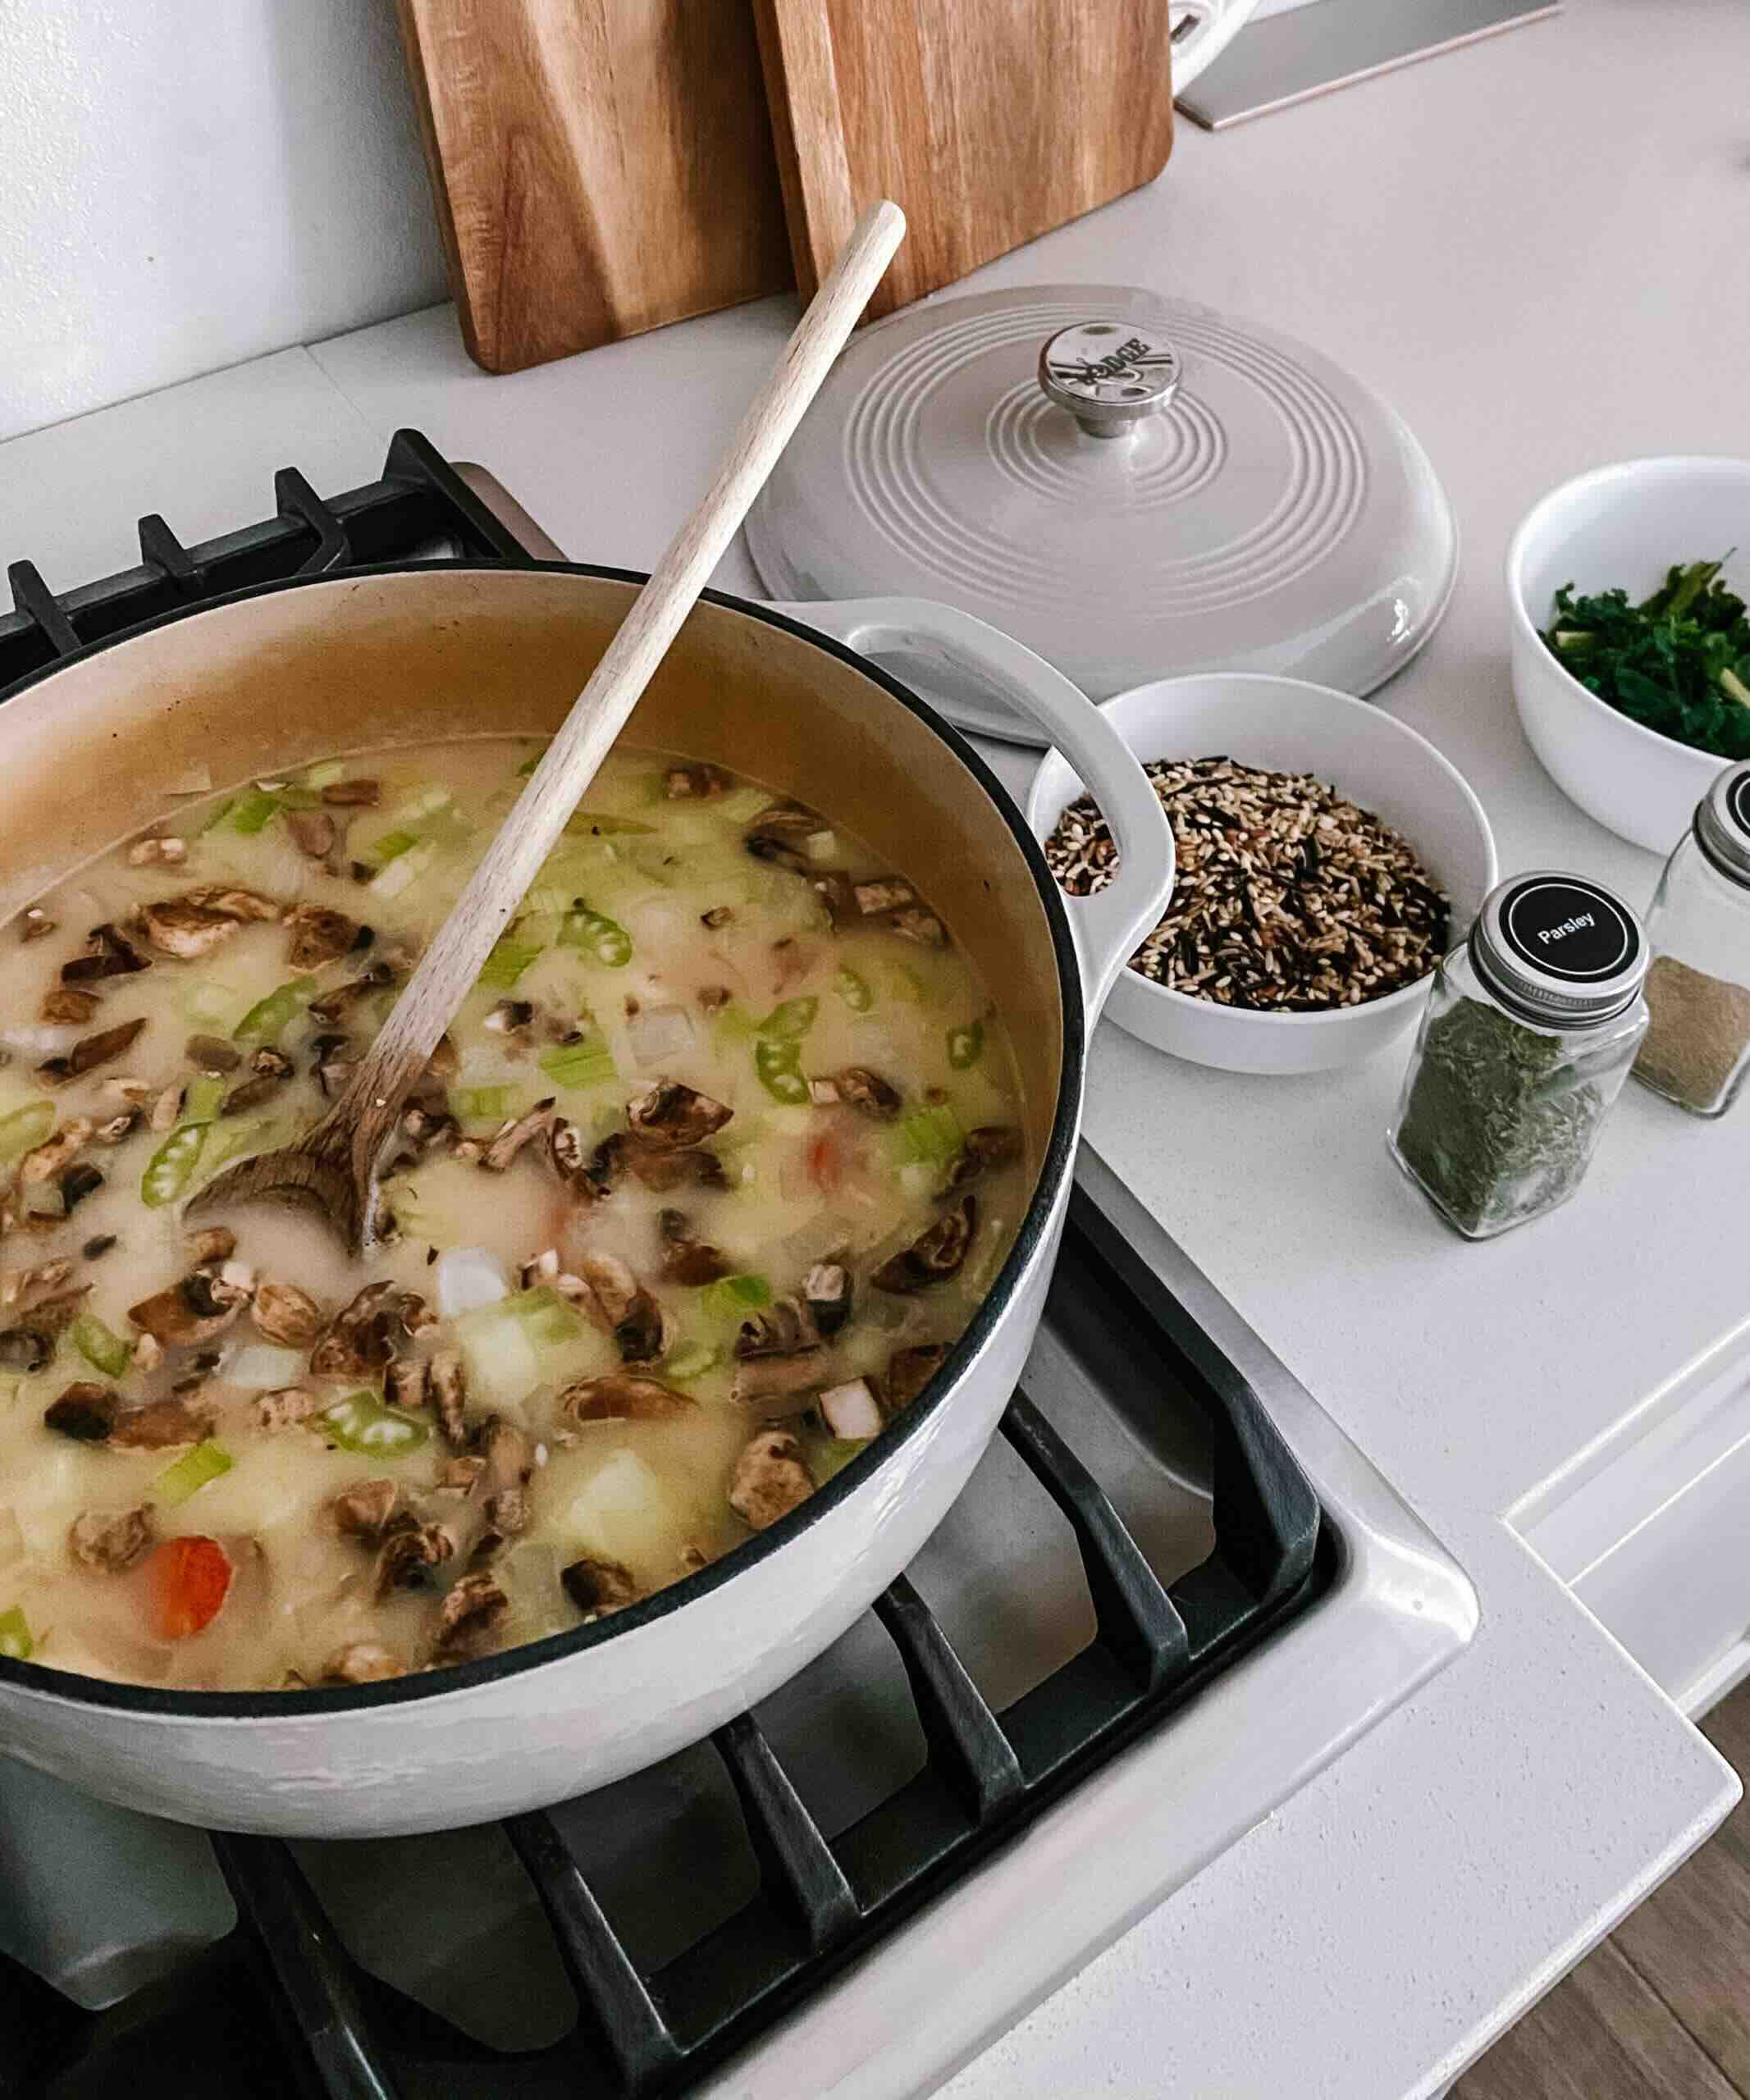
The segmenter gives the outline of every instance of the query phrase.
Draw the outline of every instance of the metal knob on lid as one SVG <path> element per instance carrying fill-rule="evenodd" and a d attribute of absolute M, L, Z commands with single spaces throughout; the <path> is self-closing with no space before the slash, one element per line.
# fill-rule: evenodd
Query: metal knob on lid
<path fill-rule="evenodd" d="M 1182 372 L 1179 355 L 1164 336 L 1126 322 L 1090 318 L 1061 330 L 1047 340 L 1039 355 L 1039 383 L 1049 399 L 1067 410 L 1087 435 L 1107 440 L 1123 436 L 1139 422 L 1165 409 L 1177 391 Z"/>
<path fill-rule="evenodd" d="M 1643 929 L 1629 907 L 1600 883 L 1558 871 L 1547 870 L 1523 874 L 1501 884 L 1486 900 L 1469 936 L 1470 955 L 1479 977 L 1497 998 L 1529 1020 L 1558 1028 L 1587 1028 L 1611 1020 L 1630 1006 L 1641 989 L 1650 958 Z"/>
<path fill-rule="evenodd" d="M 1723 769 L 1695 810 L 1693 826 L 1697 841 L 1705 856 L 1719 871 L 1741 885 L 1750 887 L 1750 760 Z"/>

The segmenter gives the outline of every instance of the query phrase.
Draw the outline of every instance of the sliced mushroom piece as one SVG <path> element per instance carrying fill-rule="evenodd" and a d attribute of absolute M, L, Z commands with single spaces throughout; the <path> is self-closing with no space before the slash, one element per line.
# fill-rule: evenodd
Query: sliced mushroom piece
<path fill-rule="evenodd" d="M 327 1317 L 316 1300 L 299 1286 L 270 1280 L 258 1285 L 251 1307 L 251 1318 L 257 1330 L 267 1340 L 285 1347 L 304 1348 L 313 1345 L 328 1323 Z"/>
<path fill-rule="evenodd" d="M 359 976 L 333 987 L 311 1002 L 308 1011 L 317 1023 L 332 1025 L 353 1007 L 393 983 L 395 974 L 386 961 L 379 960 Z M 436 1052 L 432 1063 L 436 1064 Z"/>
<path fill-rule="evenodd" d="M 339 839 L 339 828 L 334 817 L 322 810 L 295 810 L 283 812 L 287 829 L 299 850 L 313 861 L 322 861 L 334 851 Z"/>
<path fill-rule="evenodd" d="M 388 1404 L 411 1409 L 425 1404 L 427 1372 L 425 1363 L 415 1358 L 399 1357 L 390 1362 L 385 1374 L 385 1399 Z"/>
<path fill-rule="evenodd" d="M 709 908 L 700 915 L 701 924 L 709 930 L 719 930 L 733 921 L 734 915 L 732 906 L 720 906 Z"/>
<path fill-rule="evenodd" d="M 177 1394 L 117 1413 L 108 1441 L 113 1447 L 139 1449 L 163 1449 L 199 1442 L 211 1433 L 214 1422 L 213 1406 L 194 1394 Z"/>
<path fill-rule="evenodd" d="M 33 1372 L 44 1367 L 54 1354 L 57 1340 L 78 1313 L 91 1286 L 88 1284 L 42 1300 L 28 1315 L 0 1334 L 0 1367 Z"/>
<path fill-rule="evenodd" d="M 313 1376 L 340 1379 L 361 1376 L 386 1364 L 395 1352 L 394 1333 L 398 1322 L 397 1286 L 391 1280 L 366 1285 L 336 1317 L 311 1355 L 310 1371 Z"/>
<path fill-rule="evenodd" d="M 666 1208 L 659 1213 L 659 1227 L 664 1244 L 663 1262 L 665 1275 L 685 1286 L 703 1286 L 729 1273 L 729 1266 L 720 1249 L 697 1238 L 683 1212 Z"/>
<path fill-rule="evenodd" d="M 949 944 L 948 932 L 943 922 L 934 914 L 920 906 L 893 912 L 884 922 L 891 932 L 918 945 L 935 949 L 946 948 Z"/>
<path fill-rule="evenodd" d="M 528 1000 L 504 999 L 499 1002 L 484 1018 L 480 1025 L 487 1031 L 503 1035 L 516 1035 L 523 1034 L 532 1027 L 537 1011 L 535 1003 Z"/>
<path fill-rule="evenodd" d="M 627 1372 L 600 1374 L 573 1383 L 562 1392 L 558 1401 L 560 1412 L 577 1423 L 622 1420 L 642 1421 L 679 1418 L 692 1412 L 697 1404 L 690 1396 L 650 1376 Z"/>
<path fill-rule="evenodd" d="M 668 1193 L 683 1187 L 719 1189 L 727 1186 L 727 1176 L 720 1159 L 708 1149 L 697 1148 L 673 1151 L 656 1151 L 638 1144 L 630 1144 L 626 1149 L 626 1161 L 640 1185 L 655 1193 Z M 616 1141 L 611 1137 L 606 1143 L 611 1144 Z"/>
<path fill-rule="evenodd" d="M 197 1034 L 190 1038 L 185 1047 L 185 1055 L 203 1074 L 222 1075 L 237 1069 L 242 1062 L 242 1054 L 231 1042 L 211 1034 Z"/>
<path fill-rule="evenodd" d="M 892 1353 L 883 1384 L 889 1412 L 896 1412 L 912 1404 L 923 1392 L 950 1354 L 948 1346 L 942 1343 L 913 1345 Z"/>
<path fill-rule="evenodd" d="M 200 909 L 217 912 L 242 922 L 272 923 L 281 917 L 281 906 L 275 901 L 254 891 L 241 887 L 222 884 L 208 884 L 185 892 L 182 900 Z"/>
<path fill-rule="evenodd" d="M 727 1496 L 732 1509 L 755 1531 L 764 1531 L 802 1504 L 813 1491 L 813 1481 L 803 1459 L 802 1448 L 795 1437 L 780 1430 L 764 1430 L 751 1440 L 737 1459 Z"/>
<path fill-rule="evenodd" d="M 46 994 L 40 1009 L 40 1018 L 47 1024 L 66 1025 L 80 1025 L 90 1019 L 102 1004 L 97 994 L 63 985 L 53 988 Z"/>
<path fill-rule="evenodd" d="M 94 1125 L 92 1119 L 81 1116 L 67 1118 L 48 1139 L 25 1154 L 17 1170 L 17 1184 L 22 1188 L 42 1184 L 58 1176 L 93 1134 Z"/>
<path fill-rule="evenodd" d="M 63 965 L 60 974 L 63 983 L 71 984 L 139 972 L 148 966 L 148 959 L 140 954 L 116 926 L 107 922 L 93 929 L 85 952 Z M 43 930 L 53 930 L 52 922 L 43 921 Z"/>
<path fill-rule="evenodd" d="M 695 761 L 672 765 L 665 775 L 665 796 L 669 799 L 715 799 L 727 792 L 732 784 L 731 776 L 721 768 L 708 762 Z"/>
<path fill-rule="evenodd" d="M 107 1147 L 113 1147 L 123 1142 L 144 1121 L 143 1111 L 130 1107 L 97 1125 L 93 1133 L 93 1141 Z"/>
<path fill-rule="evenodd" d="M 166 1347 L 201 1347 L 215 1339 L 233 1324 L 250 1295 L 245 1289 L 205 1268 L 197 1268 L 180 1281 L 129 1308 L 128 1320 Z"/>
<path fill-rule="evenodd" d="M 450 1533 L 437 1523 L 422 1523 L 405 1512 L 386 1527 L 378 1560 L 376 1581 L 378 1596 L 386 1596 L 397 1588 L 413 1588 L 423 1583 L 431 1570 L 454 1556 L 456 1544 Z"/>
<path fill-rule="evenodd" d="M 285 923 L 290 934 L 287 961 L 292 969 L 301 971 L 313 970 L 353 951 L 363 929 L 360 922 L 334 909 L 311 903 L 299 903 L 286 915 Z"/>
<path fill-rule="evenodd" d="M 587 1619 L 607 1615 L 641 1600 L 647 1592 L 623 1564 L 601 1557 L 584 1555 L 562 1570 L 560 1581 L 569 1600 Z"/>
<path fill-rule="evenodd" d="M 623 1363 L 630 1365 L 655 1363 L 666 1354 L 674 1334 L 660 1304 L 647 1290 L 640 1290 L 625 1317 L 615 1326 L 615 1337 Z"/>
<path fill-rule="evenodd" d="M 395 1479 L 384 1477 L 359 1482 L 335 1495 L 331 1505 L 336 1527 L 342 1535 L 377 1543 L 395 1513 L 400 1488 Z"/>
<path fill-rule="evenodd" d="M 770 832 L 762 830 L 750 833 L 744 840 L 745 851 L 752 857 L 796 874 L 806 875 L 812 865 L 806 852 L 797 845 Z"/>
<path fill-rule="evenodd" d="M 834 1438 L 863 1441 L 877 1435 L 883 1426 L 883 1413 L 878 1396 L 869 1378 L 858 1377 L 823 1390 L 816 1403 L 819 1413 Z"/>
<path fill-rule="evenodd" d="M 889 1121 L 898 1114 L 903 1104 L 900 1091 L 880 1075 L 866 1066 L 853 1066 L 844 1068 L 835 1076 L 839 1098 L 864 1115 L 882 1121 Z"/>
<path fill-rule="evenodd" d="M 94 1442 L 107 1441 L 112 1435 L 120 1408 L 119 1398 L 112 1389 L 91 1381 L 80 1381 L 70 1385 L 43 1413 L 44 1427 L 77 1441 Z"/>
<path fill-rule="evenodd" d="M 948 1170 L 944 1192 L 948 1194 L 984 1176 L 1014 1164 L 1022 1155 L 1021 1132 L 1011 1126 L 989 1125 L 976 1128 L 966 1136 L 961 1151 Z"/>
<path fill-rule="evenodd" d="M 533 1449 L 530 1438 L 519 1426 L 497 1414 L 487 1417 L 479 1426 L 473 1440 L 475 1452 L 484 1462 L 482 1485 L 489 1496 L 525 1484 L 533 1469 Z"/>
<path fill-rule="evenodd" d="M 835 929 L 854 915 L 854 896 L 848 877 L 838 873 L 829 871 L 815 874 L 811 879 L 811 886 L 825 911 L 829 927 Z"/>
<path fill-rule="evenodd" d="M 504 1173 L 528 1143 L 546 1130 L 554 1109 L 555 1097 L 546 1097 L 500 1130 L 484 1152 L 480 1164 L 493 1173 Z"/>
<path fill-rule="evenodd" d="M 593 1253 L 582 1258 L 578 1267 L 599 1319 L 613 1333 L 624 1363 L 651 1363 L 663 1354 L 665 1331 L 661 1308 L 651 1294 L 638 1283 L 630 1267 L 616 1256 Z"/>
<path fill-rule="evenodd" d="M 63 1217 L 71 1216 L 76 1206 L 104 1185 L 104 1176 L 97 1168 L 88 1163 L 80 1163 L 70 1167 L 62 1176 L 57 1185 L 61 1196 Z"/>
<path fill-rule="evenodd" d="M 767 1354 L 790 1354 L 814 1345 L 821 1339 L 813 1318 L 811 1303 L 806 1299 L 788 1295 L 779 1298 L 769 1306 L 751 1313 L 740 1326 L 733 1352 L 738 1358 L 748 1358 Z"/>
<path fill-rule="evenodd" d="M 282 1077 L 270 1074 L 258 1074 L 252 1076 L 229 1090 L 222 1099 L 219 1112 L 221 1117 L 229 1117 L 259 1107 L 280 1092 L 284 1083 Z"/>
<path fill-rule="evenodd" d="M 459 1447 L 466 1440 L 465 1410 L 466 1387 L 461 1354 L 455 1350 L 440 1350 L 429 1359 L 427 1368 L 427 1393 L 445 1441 L 453 1447 Z"/>
<path fill-rule="evenodd" d="M 422 1107 L 410 1106 L 403 1114 L 400 1123 L 401 1134 L 412 1148 L 416 1157 L 423 1157 L 453 1141 L 459 1135 L 459 1126 L 455 1118 L 446 1112 L 434 1113 Z"/>
<path fill-rule="evenodd" d="M 628 1103 L 628 1127 L 641 1144 L 658 1149 L 691 1149 L 697 1147 L 730 1121 L 733 1112 L 729 1107 L 679 1082 L 660 1080 Z"/>
<path fill-rule="evenodd" d="M 223 1263 L 235 1255 L 237 1243 L 235 1235 L 231 1229 L 222 1226 L 199 1228 L 188 1235 L 186 1244 L 191 1261 L 198 1265 Z"/>
<path fill-rule="evenodd" d="M 465 1500 L 470 1498 L 485 1471 L 485 1460 L 477 1455 L 468 1454 L 447 1459 L 441 1472 L 434 1492 Z"/>
<path fill-rule="evenodd" d="M 786 1416 L 804 1412 L 810 1396 L 819 1389 L 829 1375 L 829 1353 L 819 1344 L 785 1354 L 768 1354 L 745 1359 L 737 1365 L 732 1390 L 733 1399 L 744 1405 L 768 1405 L 780 1401 L 787 1404 L 771 1411 Z"/>
<path fill-rule="evenodd" d="M 800 842 L 829 828 L 825 819 L 806 805 L 787 798 L 767 805 L 754 819 L 752 829 L 758 833 Z"/>
<path fill-rule="evenodd" d="M 20 917 L 20 936 L 21 943 L 27 943 L 46 937 L 57 930 L 58 923 L 48 918 L 40 907 L 34 906 L 26 908 Z"/>
<path fill-rule="evenodd" d="M 256 1402 L 255 1413 L 258 1424 L 265 1430 L 274 1431 L 309 1420 L 324 1404 L 321 1396 L 307 1388 L 295 1386 L 275 1390 L 262 1395 Z"/>
<path fill-rule="evenodd" d="M 483 1568 L 466 1573 L 448 1591 L 439 1609 L 439 1649 L 441 1653 L 451 1655 L 482 1646 L 500 1625 L 509 1612 L 509 1596 L 496 1577 Z"/>
<path fill-rule="evenodd" d="M 344 1646 L 326 1662 L 322 1673 L 323 1682 L 336 1685 L 357 1685 L 392 1679 L 405 1673 L 405 1664 L 394 1651 L 382 1643 L 359 1641 Z"/>
<path fill-rule="evenodd" d="M 963 1196 L 912 1244 L 877 1269 L 871 1281 L 877 1288 L 890 1293 L 912 1294 L 954 1276 L 963 1264 L 976 1231 L 978 1216 L 976 1198 L 970 1194 Z"/>
<path fill-rule="evenodd" d="M 346 807 L 375 806 L 379 802 L 381 791 L 379 781 L 370 777 L 332 781 L 321 790 L 322 801 L 326 806 Z"/>
<path fill-rule="evenodd" d="M 72 1272 L 72 1259 L 62 1257 L 21 1270 L 6 1271 L 0 1275 L 0 1308 L 22 1312 L 57 1292 Z"/>
<path fill-rule="evenodd" d="M 816 1262 L 810 1270 L 803 1285 L 803 1298 L 817 1332 L 825 1339 L 830 1340 L 845 1327 L 852 1312 L 854 1285 L 850 1270 L 840 1262 L 825 1261 Z"/>
<path fill-rule="evenodd" d="M 153 1509 L 150 1504 L 122 1513 L 88 1511 L 76 1518 L 69 1530 L 69 1545 L 74 1558 L 83 1565 L 104 1573 L 119 1573 L 136 1564 L 153 1539 Z"/>
<path fill-rule="evenodd" d="M 144 906 L 139 920 L 148 943 L 160 952 L 179 960 L 199 960 L 240 931 L 242 919 L 229 914 L 207 909 L 180 897 Z"/>
<path fill-rule="evenodd" d="M 598 1193 L 590 1177 L 590 1161 L 585 1148 L 585 1136 L 580 1126 L 562 1117 L 554 1119 L 548 1133 L 548 1154 L 552 1166 L 563 1181 L 592 1194 Z"/>
<path fill-rule="evenodd" d="M 487 1500 L 484 1507 L 488 1522 L 506 1538 L 519 1536 L 527 1531 L 532 1520 L 531 1499 L 526 1484 L 517 1484 L 503 1488 Z"/>
<path fill-rule="evenodd" d="M 894 875 L 858 882 L 853 885 L 854 897 L 859 913 L 866 917 L 876 916 L 917 904 L 917 892 L 906 879 Z"/>

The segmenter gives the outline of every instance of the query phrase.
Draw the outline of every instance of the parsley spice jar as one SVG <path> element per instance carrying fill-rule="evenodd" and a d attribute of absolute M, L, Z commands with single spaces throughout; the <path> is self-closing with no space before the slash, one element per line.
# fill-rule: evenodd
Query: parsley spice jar
<path fill-rule="evenodd" d="M 1750 1064 L 1750 761 L 1721 771 L 1697 808 L 1692 829 L 1679 842 L 1666 865 L 1647 918 L 1647 936 L 1654 956 L 1645 988 L 1652 1022 L 1633 1068 L 1636 1078 L 1693 1114 L 1711 1117 L 1722 1115 L 1736 1098 Z"/>
<path fill-rule="evenodd" d="M 1607 889 L 1581 878 L 1546 870 L 1515 877 L 1490 894 L 1466 941 L 1439 965 L 1407 1075 L 1391 1146 L 1400 1165 L 1452 1226 L 1469 1239 L 1487 1239 L 1556 1208 L 1576 1191 L 1648 1025 L 1642 986 L 1647 969 L 1647 940 L 1633 913 Z"/>

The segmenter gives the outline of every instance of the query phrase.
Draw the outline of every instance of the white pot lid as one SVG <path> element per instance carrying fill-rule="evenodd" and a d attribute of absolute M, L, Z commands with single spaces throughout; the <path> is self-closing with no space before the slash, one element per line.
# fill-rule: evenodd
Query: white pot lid
<path fill-rule="evenodd" d="M 1286 674 L 1364 695 L 1399 670 L 1427 641 L 1445 609 L 1456 573 L 1457 537 L 1450 505 L 1423 451 L 1392 409 L 1321 354 L 1267 328 L 1132 287 L 1048 285 L 1001 290 L 916 305 L 866 330 L 841 357 L 755 505 L 747 532 L 767 591 L 790 601 L 912 595 L 947 600 L 1020 638 L 1099 699 L 1156 678 L 1220 669 Z M 1030 743 L 1039 736 L 989 692 L 938 669 L 923 680 L 961 724 Z"/>

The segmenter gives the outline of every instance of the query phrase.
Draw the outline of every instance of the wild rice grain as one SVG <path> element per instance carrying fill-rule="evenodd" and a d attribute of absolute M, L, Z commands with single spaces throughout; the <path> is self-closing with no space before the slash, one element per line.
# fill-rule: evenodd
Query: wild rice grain
<path fill-rule="evenodd" d="M 1450 903 L 1407 843 L 1386 824 L 1311 775 L 1271 773 L 1217 755 L 1190 761 L 1155 761 L 1145 768 L 1175 833 L 1178 871 L 1168 911 L 1130 962 L 1140 975 L 1191 996 L 1251 1011 L 1315 1011 L 1364 1003 L 1395 992 L 1426 975 L 1447 946 Z M 1044 849 L 1049 867 L 1068 893 L 1085 896 L 1105 886 L 1117 868 L 1117 846 L 1091 797 L 1068 806 Z"/>

